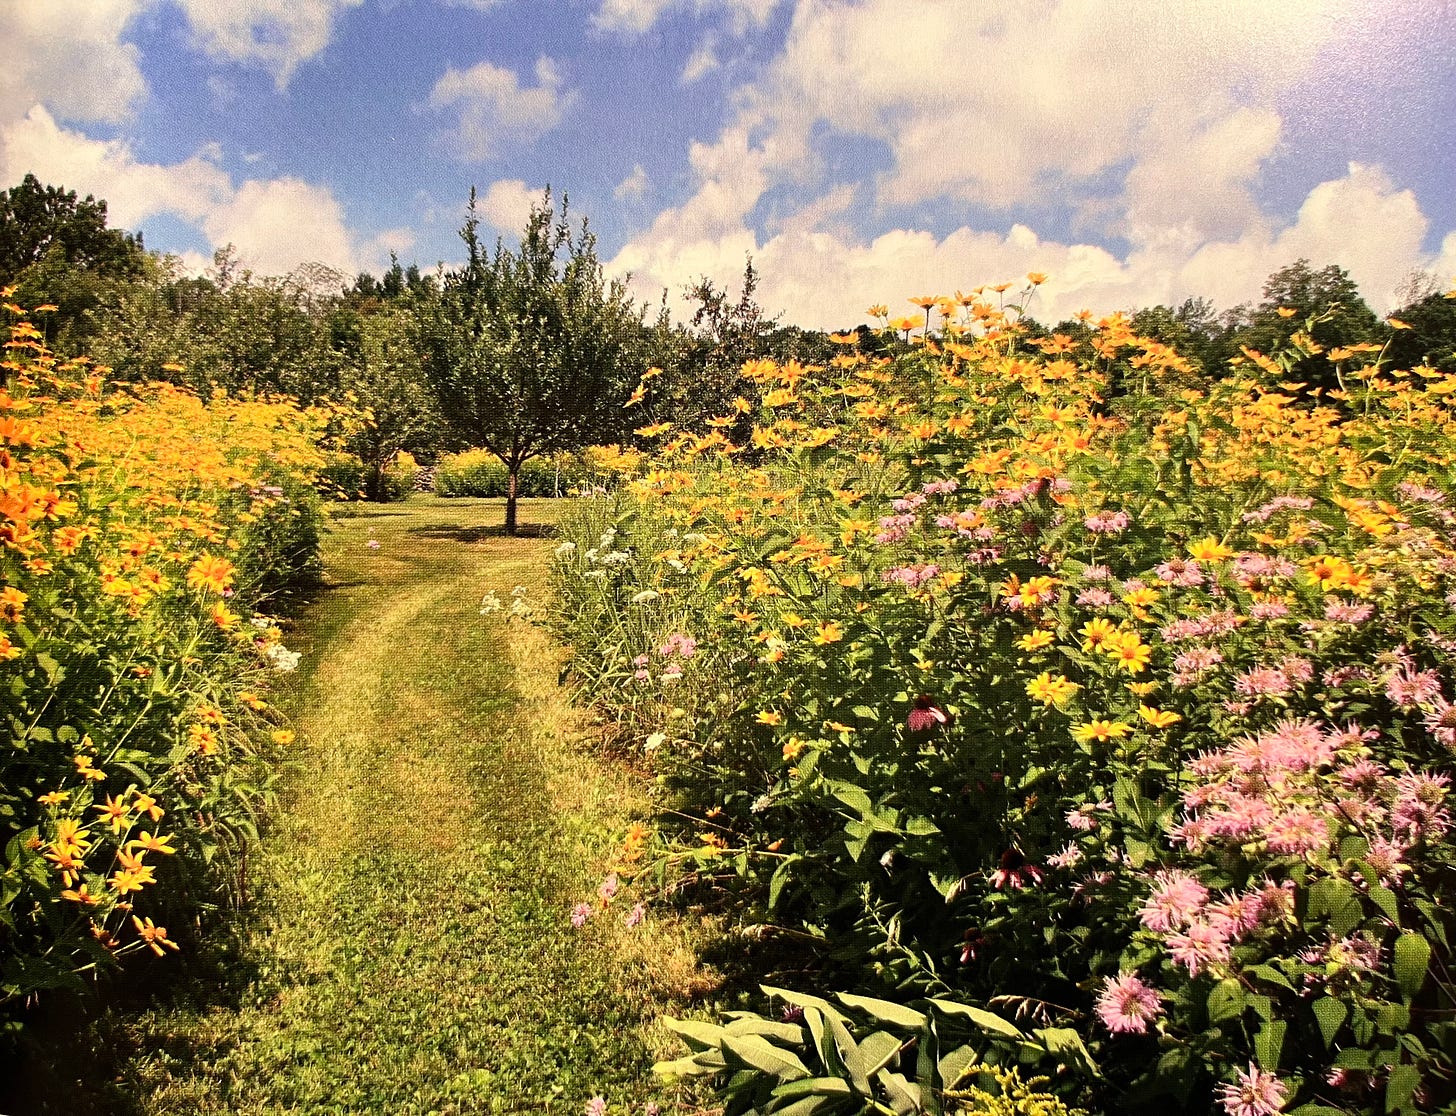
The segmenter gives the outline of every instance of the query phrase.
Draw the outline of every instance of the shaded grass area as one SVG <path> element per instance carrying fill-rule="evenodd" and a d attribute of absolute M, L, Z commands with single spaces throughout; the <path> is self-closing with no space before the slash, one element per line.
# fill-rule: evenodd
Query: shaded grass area
<path fill-rule="evenodd" d="M 286 802 L 254 873 L 256 901 L 232 950 L 221 949 L 142 1013 L 115 1016 L 98 1030 L 115 1061 L 104 1080 L 78 1081 L 66 1095 L 36 1097 L 34 1112 L 225 1113 L 371 1113 L 580 1112 L 592 1095 L 605 1094 L 615 1112 L 639 1111 L 648 1100 L 674 1107 L 647 1067 L 667 1046 L 650 1020 L 702 981 L 681 928 L 657 921 L 629 932 L 615 909 L 574 931 L 566 918 L 571 905 L 593 893 L 599 865 L 631 816 L 649 808 L 628 776 L 600 764 L 574 743 L 574 718 L 554 686 L 558 664 L 543 636 L 524 624 L 478 613 L 482 594 L 524 585 L 535 600 L 543 596 L 549 543 L 493 535 L 501 501 L 425 499 L 381 513 L 337 520 L 326 547 L 332 588 L 313 608 L 295 639 L 307 663 L 286 700 L 300 734 Z M 541 522 L 555 507 L 546 501 L 526 501 L 522 519 Z"/>

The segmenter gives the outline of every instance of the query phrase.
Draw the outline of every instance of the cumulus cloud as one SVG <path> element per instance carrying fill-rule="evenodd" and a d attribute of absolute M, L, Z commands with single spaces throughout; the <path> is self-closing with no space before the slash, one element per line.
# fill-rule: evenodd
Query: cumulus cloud
<path fill-rule="evenodd" d="M 225 4 L 212 0 L 175 0 L 186 14 L 198 45 L 212 56 L 261 66 L 273 75 L 279 89 L 286 86 L 299 65 L 323 51 L 331 41 L 336 21 L 347 11 L 360 6 L 364 0 L 229 0 Z"/>
<path fill-rule="evenodd" d="M 609 266 L 615 274 L 630 273 L 637 296 L 652 300 L 665 288 L 674 295 L 703 274 L 729 285 L 741 275 L 745 253 L 752 254 L 762 279 L 757 296 L 766 309 L 805 327 L 836 328 L 861 322 L 870 304 L 902 305 L 912 295 L 953 291 L 1016 278 L 1034 270 L 1050 274 L 1030 311 L 1041 320 L 1054 323 L 1085 307 L 1100 313 L 1204 296 L 1225 307 L 1258 298 L 1266 276 L 1299 258 L 1344 266 L 1376 309 L 1392 309 L 1399 284 L 1413 266 L 1429 266 L 1440 276 L 1456 269 L 1456 232 L 1446 237 L 1439 257 L 1429 258 L 1420 251 L 1429 224 L 1410 191 L 1397 188 L 1380 168 L 1351 164 L 1346 174 L 1312 189 L 1294 219 L 1281 225 L 1267 220 L 1222 239 L 1209 239 L 1195 245 L 1169 239 L 1118 255 L 1098 245 L 1047 240 L 1022 223 L 1003 232 L 964 226 L 940 238 L 924 230 L 895 229 L 866 240 L 843 228 L 826 227 L 851 204 L 842 190 L 831 191 L 762 240 L 742 223 L 705 222 L 696 235 L 682 209 L 660 217 L 650 230 L 627 244 Z"/>
<path fill-rule="evenodd" d="M 720 66 L 720 61 L 717 56 L 715 44 L 710 39 L 703 42 L 690 56 L 684 66 L 679 79 L 685 85 L 692 85 Z"/>
<path fill-rule="evenodd" d="M 563 89 L 563 78 L 557 64 L 545 55 L 535 65 L 536 86 L 524 86 L 515 72 L 484 61 L 462 72 L 450 66 L 431 90 L 429 106 L 437 111 L 454 110 L 457 123 L 447 137 L 457 157 L 466 162 L 484 162 L 506 145 L 529 144 L 558 124 L 577 99 L 575 91 Z"/>
<path fill-rule="evenodd" d="M 650 183 L 647 173 L 641 164 L 635 164 L 631 173 L 614 188 L 613 193 L 614 198 L 620 202 L 636 202 L 641 200 L 646 196 Z"/>
<path fill-rule="evenodd" d="M 1257 179 L 1281 143 L 1280 95 L 1311 75 L 1325 46 L 1354 34 L 1360 4 L 1299 1 L 1272 7 L 1259 0 L 1196 0 L 1170 6 L 1039 0 L 1010 17 L 1000 10 L 956 0 L 926 0 L 910 13 L 896 0 L 799 0 L 782 52 L 736 94 L 734 113 L 715 140 L 695 142 L 689 152 L 692 192 L 629 240 L 612 263 L 647 297 L 707 275 L 722 283 L 737 279 L 746 251 L 760 264 L 764 304 L 805 325 L 835 326 L 859 321 L 868 305 L 930 290 L 948 292 L 1037 270 L 1052 273 L 1035 313 L 1053 320 L 1083 307 L 1108 310 L 1204 295 L 1225 306 L 1256 297 L 1267 274 L 1301 256 L 1346 267 L 1372 303 L 1386 308 L 1410 267 L 1456 261 L 1456 240 L 1449 237 L 1439 259 L 1421 253 L 1428 222 L 1414 198 L 1377 167 L 1360 165 L 1310 190 L 1297 216 L 1273 215 L 1258 203 Z M 864 232 L 866 194 L 885 212 L 926 203 L 970 203 L 982 217 L 942 236 L 911 228 Z M 992 215 L 1024 207 L 1069 209 L 1079 215 L 1079 236 L 1125 247 L 1044 239 L 1026 222 L 998 229 Z M 847 136 L 880 144 L 887 168 L 876 180 L 836 181 L 830 174 L 834 144 Z M 1130 65 L 1127 44 L 1136 42 L 1154 63 Z M 774 219 L 763 219 L 765 198 L 773 198 Z M 814 198 L 786 209 L 784 198 Z"/>
<path fill-rule="evenodd" d="M 124 141 L 99 141 L 59 125 L 45 108 L 37 106 L 19 120 L 0 127 L 0 184 L 16 183 L 29 171 L 45 181 L 106 199 L 111 225 L 136 229 L 159 215 L 169 215 L 197 228 L 215 248 L 235 243 L 242 263 L 260 274 L 283 274 L 306 262 L 319 262 L 349 274 L 364 268 L 381 266 L 390 248 L 408 247 L 408 230 L 391 230 L 361 241 L 350 230 L 341 206 L 328 188 L 291 177 L 247 180 L 237 185 L 220 165 L 221 151 L 209 144 L 182 162 L 162 165 L 140 161 Z"/>
<path fill-rule="evenodd" d="M 43 3 L 12 2 L 0 5 L 0 40 L 6 46 L 6 62 L 0 69 L 0 122 L 17 119 L 37 104 L 44 104 L 57 116 L 69 121 L 115 123 L 126 119 L 147 93 L 136 46 L 119 41 L 126 26 L 145 6 L 145 0 L 47 0 Z"/>
<path fill-rule="evenodd" d="M 646 33 L 667 11 L 675 9 L 689 9 L 700 15 L 717 15 L 726 17 L 734 34 L 742 34 L 751 28 L 763 27 L 781 0 L 603 0 L 593 19 L 594 25 L 606 30 L 635 34 Z"/>
<path fill-rule="evenodd" d="M 524 181 L 517 179 L 494 181 L 482 196 L 477 197 L 477 211 L 487 224 L 503 233 L 519 233 L 525 228 L 533 206 L 541 200 L 544 191 L 528 187 Z"/>

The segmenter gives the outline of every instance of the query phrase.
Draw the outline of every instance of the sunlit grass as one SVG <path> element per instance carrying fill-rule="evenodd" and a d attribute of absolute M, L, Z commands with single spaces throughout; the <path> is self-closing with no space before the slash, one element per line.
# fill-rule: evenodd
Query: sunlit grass
<path fill-rule="evenodd" d="M 555 687 L 559 662 L 544 635 L 517 620 L 479 614 L 481 596 L 522 585 L 536 602 L 544 594 L 548 542 L 500 537 L 501 501 L 423 498 L 402 506 L 365 508 L 337 521 L 326 545 L 332 588 L 305 619 L 294 641 L 306 657 L 289 702 L 299 733 L 284 811 L 254 872 L 257 905 L 237 972 L 254 974 L 237 989 L 196 989 L 196 1003 L 152 1011 L 128 1026 L 140 1055 L 122 1068 L 125 1094 L 141 1113 L 379 1112 L 383 1113 L 579 1111 L 599 1093 L 624 1112 L 671 1099 L 648 1072 L 656 1051 L 650 1020 L 695 980 L 693 952 L 678 927 L 652 921 L 630 933 L 607 917 L 574 931 L 567 918 L 571 905 L 594 890 L 603 858 L 631 817 L 647 810 L 641 787 L 582 748 L 576 719 Z M 526 501 L 522 524 L 553 520 L 558 507 L 546 501 Z"/>

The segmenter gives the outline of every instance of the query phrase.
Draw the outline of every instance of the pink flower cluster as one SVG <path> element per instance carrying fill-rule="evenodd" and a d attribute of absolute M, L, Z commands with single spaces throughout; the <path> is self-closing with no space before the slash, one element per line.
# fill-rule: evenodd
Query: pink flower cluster
<path fill-rule="evenodd" d="M 942 571 L 938 565 L 931 563 L 920 563 L 912 565 L 898 566 L 882 571 L 881 578 L 887 583 L 895 583 L 914 589 L 934 579 Z"/>
<path fill-rule="evenodd" d="M 1149 1022 L 1161 1015 L 1162 1009 L 1157 992 L 1132 973 L 1124 973 L 1115 978 L 1107 977 L 1096 1003 L 1096 1012 L 1103 1023 L 1112 1033 L 1145 1033 Z"/>
<path fill-rule="evenodd" d="M 1271 517 L 1279 511 L 1290 510 L 1309 510 L 1313 505 L 1313 499 L 1306 497 L 1281 496 L 1277 497 L 1251 512 L 1244 513 L 1242 517 L 1244 522 L 1249 523 L 1255 522 L 1262 523 L 1267 523 Z"/>
<path fill-rule="evenodd" d="M 1177 620 L 1163 626 L 1159 631 L 1166 642 L 1177 642 L 1215 637 L 1232 632 L 1245 622 L 1245 618 L 1232 610 L 1223 610 Z"/>
<path fill-rule="evenodd" d="M 1173 832 L 1173 840 L 1196 853 L 1212 842 L 1241 845 L 1260 840 L 1274 856 L 1327 855 L 1342 830 L 1351 829 L 1370 844 L 1368 860 L 1383 879 L 1395 884 L 1406 867 L 1403 854 L 1418 842 L 1440 840 L 1452 825 L 1447 805 L 1450 777 L 1408 771 L 1396 776 L 1366 755 L 1363 746 L 1375 733 L 1355 725 L 1332 729 L 1312 720 L 1289 719 L 1267 731 L 1238 740 L 1225 749 L 1198 757 L 1188 770 L 1203 782 L 1183 794 L 1184 817 Z"/>
<path fill-rule="evenodd" d="M 1154 572 L 1162 582 L 1184 588 L 1193 588 L 1202 585 L 1206 579 L 1197 562 L 1181 558 L 1174 557 L 1156 566 Z"/>
<path fill-rule="evenodd" d="M 1190 977 L 1229 960 L 1232 945 L 1259 929 L 1279 924 L 1292 914 L 1294 907 L 1293 884 L 1267 881 L 1238 895 L 1227 895 L 1212 903 L 1209 890 L 1187 871 L 1171 870 L 1156 874 L 1153 889 L 1139 913 L 1144 927 L 1163 936 L 1171 960 L 1187 969 Z"/>
<path fill-rule="evenodd" d="M 1131 522 L 1130 517 L 1125 511 L 1111 511 L 1105 510 L 1088 516 L 1084 521 L 1084 525 L 1089 532 L 1096 534 L 1118 534 L 1127 529 Z"/>

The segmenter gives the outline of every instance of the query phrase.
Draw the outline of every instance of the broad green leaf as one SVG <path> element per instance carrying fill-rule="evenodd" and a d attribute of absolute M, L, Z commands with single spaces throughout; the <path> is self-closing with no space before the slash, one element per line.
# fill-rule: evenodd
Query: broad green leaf
<path fill-rule="evenodd" d="M 1327 1048 L 1333 1045 L 1335 1037 L 1348 1015 L 1348 1008 L 1342 1001 L 1328 995 L 1315 1001 L 1311 1008 L 1319 1025 L 1323 1040 Z"/>
<path fill-rule="evenodd" d="M 1391 1113 L 1408 1110 L 1414 1112 L 1413 1098 L 1421 1080 L 1419 1068 L 1409 1064 L 1402 1064 L 1391 1069 L 1386 1086 L 1385 1103 L 1384 1112 Z"/>
<path fill-rule="evenodd" d="M 907 1081 L 903 1075 L 882 1069 L 877 1075 L 877 1079 L 884 1087 L 892 1108 L 897 1116 L 911 1116 L 922 1111 L 919 1088 Z"/>
<path fill-rule="evenodd" d="M 771 1110 L 775 1116 L 812 1116 L 839 1106 L 840 1098 L 820 1094 L 804 1097 L 794 1101 L 782 1108 L 775 1107 Z"/>
<path fill-rule="evenodd" d="M 968 1045 L 954 1049 L 942 1057 L 939 1062 L 939 1069 L 944 1089 L 949 1090 L 956 1088 L 968 1071 L 980 1065 L 978 1054 L 974 1047 Z"/>
<path fill-rule="evenodd" d="M 893 1025 L 917 1030 L 923 1027 L 926 1021 L 924 1013 L 889 1001 L 846 993 L 836 993 L 837 998 L 846 1006 L 866 1012 L 878 1021 Z"/>
<path fill-rule="evenodd" d="M 983 1030 L 1002 1037 L 1018 1040 L 1022 1040 L 1026 1037 L 1019 1029 L 1001 1017 L 989 1011 L 953 1001 L 934 999 L 930 1003 L 945 1014 L 964 1017 Z"/>
<path fill-rule="evenodd" d="M 652 1066 L 653 1073 L 663 1078 L 678 1078 L 708 1076 L 720 1072 L 727 1063 L 718 1052 L 712 1051 L 683 1057 L 675 1060 L 657 1062 Z"/>
<path fill-rule="evenodd" d="M 791 854 L 778 865 L 771 878 L 768 891 L 768 904 L 770 911 L 775 907 L 790 876 L 794 865 L 803 859 L 800 854 Z"/>
<path fill-rule="evenodd" d="M 795 1054 L 773 1045 L 761 1036 L 753 1035 L 730 1036 L 725 1034 L 722 1039 L 721 1047 L 724 1052 L 761 1072 L 771 1074 L 785 1081 L 810 1076 L 809 1070 Z"/>
<path fill-rule="evenodd" d="M 1272 1020 L 1264 1024 L 1255 1037 L 1255 1054 L 1260 1068 L 1269 1073 L 1277 1072 L 1288 1023 L 1281 1020 Z"/>
<path fill-rule="evenodd" d="M 837 1077 L 809 1077 L 778 1085 L 773 1092 L 775 1098 L 789 1099 L 807 1096 L 838 1097 L 849 1097 L 855 1095 L 848 1083 Z"/>
<path fill-rule="evenodd" d="M 730 1035 L 755 1034 L 772 1038 L 776 1041 L 802 1046 L 804 1039 L 803 1029 L 796 1025 L 758 1017 L 738 1018 L 722 1027 L 722 1032 Z"/>
<path fill-rule="evenodd" d="M 1243 984 L 1236 978 L 1230 977 L 1220 981 L 1210 992 L 1207 999 L 1207 1012 L 1210 1023 L 1218 1023 L 1238 1018 L 1243 1012 L 1246 1002 Z"/>
<path fill-rule="evenodd" d="M 876 1031 L 862 1039 L 859 1044 L 859 1049 L 865 1063 L 867 1073 L 872 1075 L 885 1068 L 892 1059 L 897 1056 L 903 1045 L 900 1039 L 886 1031 Z"/>
<path fill-rule="evenodd" d="M 725 1030 L 721 1027 L 701 1021 L 681 1019 L 665 1016 L 661 1020 L 666 1027 L 682 1037 L 696 1050 L 717 1049 L 720 1045 Z"/>
<path fill-rule="evenodd" d="M 1419 991 L 1425 980 L 1432 951 L 1429 942 L 1421 934 L 1407 933 L 1397 938 L 1394 947 L 1394 970 L 1396 979 L 1403 995 L 1408 999 L 1413 998 Z"/>

